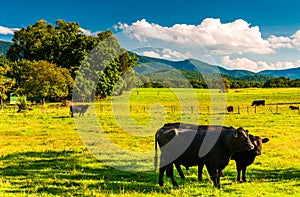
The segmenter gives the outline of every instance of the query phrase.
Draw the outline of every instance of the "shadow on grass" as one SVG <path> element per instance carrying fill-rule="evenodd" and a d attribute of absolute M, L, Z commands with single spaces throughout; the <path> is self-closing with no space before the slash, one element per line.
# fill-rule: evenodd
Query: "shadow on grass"
<path fill-rule="evenodd" d="M 173 189 L 168 178 L 165 175 L 164 180 L 167 186 L 159 187 L 157 183 L 158 172 L 128 172 L 119 170 L 105 166 L 90 155 L 85 153 L 73 151 L 63 151 L 59 152 L 53 151 L 45 152 L 29 152 L 17 154 L 11 154 L 0 158 L 3 165 L 0 169 L 0 174 L 2 182 L 7 181 L 12 185 L 3 191 L 13 193 L 43 193 L 62 196 L 67 194 L 78 195 L 90 195 L 93 193 L 116 194 L 121 194 L 125 192 L 144 193 L 154 194 L 157 193 L 161 194 L 168 193 Z M 278 182 L 285 180 L 292 180 L 299 179 L 299 169 L 289 168 L 279 170 L 260 170 L 252 171 L 250 176 L 255 179 L 263 179 L 263 181 Z M 188 186 L 189 182 L 197 182 L 196 178 L 188 178 L 183 182 L 177 175 L 176 178 L 181 187 Z M 206 184 L 200 184 L 199 187 L 212 186 L 212 182 L 206 179 Z M 233 173 L 227 175 L 234 179 L 237 174 Z"/>
<path fill-rule="evenodd" d="M 169 190 L 173 187 L 159 187 L 157 181 L 158 173 L 153 171 L 151 172 L 128 172 L 119 170 L 105 166 L 90 155 L 84 154 L 80 152 L 70 151 L 63 151 L 59 152 L 53 151 L 48 151 L 46 152 L 29 152 L 17 154 L 12 154 L 0 157 L 3 165 L 0 168 L 0 178 L 4 182 L 8 181 L 11 186 L 3 191 L 10 193 L 45 193 L 62 196 L 66 194 L 79 195 L 89 195 L 89 193 L 110 193 L 119 194 L 125 191 L 129 191 L 145 193 L 151 193 L 155 192 L 162 193 L 169 193 Z"/>

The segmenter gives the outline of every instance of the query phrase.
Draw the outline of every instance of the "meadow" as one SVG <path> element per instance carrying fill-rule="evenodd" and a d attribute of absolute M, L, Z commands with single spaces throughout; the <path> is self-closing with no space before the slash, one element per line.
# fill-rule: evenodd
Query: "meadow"
<path fill-rule="evenodd" d="M 167 89 L 152 89 L 135 89 L 121 97 L 108 98 L 92 104 L 84 117 L 79 117 L 76 113 L 74 118 L 70 118 L 69 109 L 65 107 L 58 107 L 56 103 L 48 103 L 44 106 L 36 106 L 30 111 L 18 113 L 14 106 L 7 104 L 1 113 L 0 126 L 0 196 L 176 196 L 300 196 L 300 115 L 298 111 L 288 109 L 292 102 L 296 106 L 300 105 L 300 89 L 293 88 L 229 90 L 225 98 L 217 90 Z M 186 174 L 186 180 L 181 180 L 175 169 L 175 176 L 180 188 L 173 188 L 170 180 L 165 175 L 163 188 L 158 186 L 158 170 L 154 170 L 152 165 L 154 146 L 154 135 L 157 129 L 165 123 L 180 121 L 201 124 L 211 124 L 220 123 L 226 126 L 241 127 L 248 129 L 249 133 L 271 139 L 263 147 L 262 153 L 247 170 L 247 183 L 235 182 L 236 176 L 235 164 L 232 160 L 225 169 L 226 176 L 221 178 L 221 189 L 214 188 L 206 170 L 204 172 L 204 181 L 197 182 L 197 167 L 192 167 Z M 266 106 L 251 107 L 252 100 L 266 100 Z M 231 105 L 235 108 L 233 113 L 226 113 L 225 107 Z M 140 155 L 144 156 L 145 160 L 137 161 Z M 114 157 L 111 155 L 119 151 L 120 155 Z M 150 154 L 152 159 L 147 159 Z"/>

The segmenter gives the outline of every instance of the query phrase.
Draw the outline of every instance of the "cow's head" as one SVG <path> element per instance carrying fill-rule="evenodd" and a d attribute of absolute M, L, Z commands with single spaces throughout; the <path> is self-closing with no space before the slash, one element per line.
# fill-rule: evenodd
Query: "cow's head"
<path fill-rule="evenodd" d="M 265 143 L 266 143 L 270 140 L 267 138 L 263 138 L 263 139 L 258 136 L 253 136 L 251 135 L 249 136 L 252 143 L 255 147 L 253 151 L 254 155 L 257 156 L 257 155 L 261 155 L 262 148 L 262 144 Z"/>
<path fill-rule="evenodd" d="M 237 152 L 252 150 L 254 149 L 254 146 L 250 140 L 248 133 L 248 131 L 243 129 L 242 127 L 241 127 L 234 131 L 231 142 L 231 143 L 229 148 L 233 151 L 231 151 L 232 153 Z"/>

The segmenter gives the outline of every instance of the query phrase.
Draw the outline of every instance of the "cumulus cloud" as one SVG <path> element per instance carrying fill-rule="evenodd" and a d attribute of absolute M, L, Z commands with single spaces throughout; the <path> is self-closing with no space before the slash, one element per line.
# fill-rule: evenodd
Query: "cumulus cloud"
<path fill-rule="evenodd" d="M 228 55 L 221 58 L 222 62 L 222 64 L 226 67 L 230 69 L 236 69 L 247 70 L 255 72 L 258 72 L 264 70 L 271 70 L 282 69 L 295 68 L 298 62 L 299 64 L 300 62 L 300 61 L 299 61 L 295 63 L 287 61 L 282 61 L 284 62 L 279 61 L 275 63 L 268 63 L 264 61 L 254 61 L 247 58 L 241 58 L 231 59 Z"/>
<path fill-rule="evenodd" d="M 191 57 L 192 56 L 190 52 L 185 52 L 187 53 L 183 54 L 177 51 L 168 48 L 165 48 L 161 49 L 150 50 L 139 52 L 137 53 L 145 56 L 157 58 L 170 59 L 187 59 Z"/>
<path fill-rule="evenodd" d="M 263 39 L 258 26 L 251 27 L 249 23 L 241 19 L 228 23 L 221 23 L 220 19 L 206 18 L 198 25 L 176 24 L 171 27 L 164 27 L 157 24 L 147 22 L 145 19 L 139 20 L 129 25 L 125 23 L 119 23 L 118 28 L 131 38 L 134 38 L 141 42 L 147 42 L 153 39 L 191 47 L 200 45 L 208 49 L 212 52 L 218 54 L 231 54 L 236 53 L 241 54 L 246 53 L 265 54 L 274 53 L 274 52 L 269 41 Z"/>
<path fill-rule="evenodd" d="M 295 34 L 290 37 L 292 37 L 292 41 L 293 45 L 295 45 L 297 48 L 298 49 L 300 50 L 300 30 L 298 30 Z"/>
<path fill-rule="evenodd" d="M 97 36 L 97 34 L 101 31 L 92 32 L 92 31 L 81 28 L 78 29 L 83 33 L 81 34 L 83 34 L 87 36 Z"/>
<path fill-rule="evenodd" d="M 9 35 L 9 34 L 12 35 L 15 33 L 13 32 L 20 30 L 19 28 L 12 28 L 1 26 L 0 27 L 0 34 Z"/>
<path fill-rule="evenodd" d="M 300 50 L 300 30 L 298 30 L 291 36 L 279 36 L 279 37 L 272 35 L 268 38 L 268 40 L 271 44 L 272 48 L 276 49 L 279 48 L 291 48 L 295 49 Z"/>
<path fill-rule="evenodd" d="M 268 40 L 271 44 L 272 48 L 276 49 L 279 48 L 293 48 L 292 41 L 293 40 L 288 37 L 281 36 L 277 37 L 278 36 L 271 35 L 268 39 Z"/>
<path fill-rule="evenodd" d="M 155 58 L 161 58 L 160 54 L 154 51 L 145 51 L 141 53 L 142 55 Z"/>

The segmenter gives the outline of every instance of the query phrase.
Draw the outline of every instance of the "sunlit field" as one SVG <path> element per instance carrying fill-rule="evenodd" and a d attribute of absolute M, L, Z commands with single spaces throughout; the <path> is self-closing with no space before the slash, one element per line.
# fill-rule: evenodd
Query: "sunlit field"
<path fill-rule="evenodd" d="M 216 90 L 168 89 L 135 89 L 121 97 L 108 98 L 92 104 L 83 117 L 76 114 L 74 118 L 70 118 L 68 107 L 58 107 L 59 103 L 48 103 L 44 106 L 32 106 L 33 110 L 18 114 L 14 106 L 7 104 L 1 113 L 0 128 L 0 196 L 154 196 L 295 196 L 299 196 L 300 190 L 300 115 L 298 110 L 290 110 L 289 105 L 300 106 L 300 89 L 248 89 L 230 90 L 225 96 Z M 204 181 L 198 182 L 197 178 L 197 167 L 192 167 L 186 174 L 186 180 L 181 180 L 175 169 L 175 176 L 180 188 L 173 188 L 171 181 L 165 175 L 163 188 L 158 185 L 158 171 L 151 168 L 146 171 L 125 171 L 123 167 L 112 167 L 113 163 L 107 162 L 109 155 L 101 156 L 101 152 L 109 153 L 109 144 L 101 143 L 103 139 L 96 138 L 105 136 L 107 140 L 121 150 L 133 152 L 141 154 L 154 151 L 154 135 L 157 129 L 165 123 L 181 121 L 199 124 L 222 124 L 226 126 L 241 127 L 248 130 L 252 134 L 271 139 L 263 146 L 262 155 L 258 156 L 253 164 L 247 168 L 247 183 L 240 183 L 236 181 L 235 162 L 231 161 L 225 169 L 226 176 L 221 178 L 221 189 L 214 188 L 206 170 L 204 172 Z M 266 106 L 251 107 L 252 100 L 266 100 Z M 234 106 L 234 113 L 228 113 L 224 110 L 226 106 Z M 87 132 L 94 137 L 92 141 L 88 141 L 82 133 Z"/>

